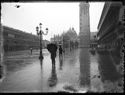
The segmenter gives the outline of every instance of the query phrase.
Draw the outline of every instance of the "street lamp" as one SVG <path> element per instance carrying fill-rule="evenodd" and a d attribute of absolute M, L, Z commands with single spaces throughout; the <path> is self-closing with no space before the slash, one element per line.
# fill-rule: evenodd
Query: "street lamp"
<path fill-rule="evenodd" d="M 48 33 L 48 28 L 46 28 L 46 33 L 43 32 L 41 28 L 42 28 L 41 25 L 42 27 L 42 23 L 39 24 L 40 27 L 36 26 L 38 27 L 36 27 L 37 35 L 40 36 L 40 54 L 39 59 L 43 59 L 42 48 L 42 42 L 43 38 L 42 35 L 47 35 Z"/>

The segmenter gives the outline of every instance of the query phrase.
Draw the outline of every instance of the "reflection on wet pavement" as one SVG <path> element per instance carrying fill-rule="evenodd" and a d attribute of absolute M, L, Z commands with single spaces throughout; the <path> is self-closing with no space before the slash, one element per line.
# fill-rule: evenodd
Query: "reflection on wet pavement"
<path fill-rule="evenodd" d="M 25 92 L 63 92 L 80 93 L 84 93 L 89 91 L 92 92 L 107 92 L 111 91 L 114 92 L 114 91 L 118 92 L 122 90 L 121 86 L 124 82 L 120 81 L 122 76 L 118 73 L 115 66 L 113 65 L 109 55 L 100 54 L 96 52 L 95 54 L 91 54 L 87 48 L 83 48 L 85 49 L 81 49 L 73 50 L 59 59 L 59 57 L 57 54 L 55 66 L 52 66 L 50 55 L 47 51 L 45 55 L 44 56 L 44 60 L 42 61 L 38 60 L 38 58 L 32 57 L 27 60 L 28 61 L 32 63 L 27 65 L 26 65 L 21 68 L 19 67 L 23 65 L 18 65 L 17 67 L 18 71 L 15 71 L 11 70 L 14 68 L 10 68 L 8 69 L 13 71 L 9 74 L 7 76 L 0 85 L 0 92 L 13 92 L 11 91 L 18 92 L 22 91 Z"/>
<path fill-rule="evenodd" d="M 52 66 L 51 75 L 49 79 L 48 78 L 48 83 L 50 87 L 55 86 L 56 85 L 58 80 L 56 72 L 56 66 L 54 65 Z"/>
<path fill-rule="evenodd" d="M 60 59 L 59 57 L 59 62 L 60 66 L 59 64 L 59 69 L 62 70 L 63 68 L 62 69 L 63 65 L 63 55 Z"/>
<path fill-rule="evenodd" d="M 118 80 L 120 78 L 120 74 L 117 72 L 116 68 L 113 64 L 111 60 L 109 55 L 108 54 L 106 55 L 99 55 L 98 57 L 99 65 L 99 69 L 102 76 L 102 80 L 104 83 L 105 80 L 109 80 L 113 82 L 114 81 Z"/>
<path fill-rule="evenodd" d="M 97 53 L 93 54 L 95 55 L 91 54 L 90 55 L 90 64 L 91 62 L 90 67 L 90 71 L 91 85 L 91 91 L 94 92 L 103 92 L 104 91 L 103 84 L 101 80 L 101 78 L 98 67 L 99 64 L 97 58 Z"/>
<path fill-rule="evenodd" d="M 119 84 L 121 79 L 122 79 L 123 76 L 118 72 L 117 71 L 117 70 L 114 64 L 113 63 L 112 59 L 111 61 L 111 56 L 108 54 L 99 54 L 97 59 L 98 59 L 99 67 L 99 71 L 101 75 L 101 79 L 104 84 L 103 83 L 105 91 L 108 92 L 121 92 L 123 88 L 118 85 Z"/>
<path fill-rule="evenodd" d="M 89 53 L 87 48 L 83 48 L 85 49 L 81 49 L 80 52 L 80 58 L 79 56 L 80 60 L 80 86 L 84 87 L 89 87 L 90 85 L 90 61 L 89 57 L 90 59 Z M 89 89 L 90 88 L 88 88 L 88 89 Z"/>

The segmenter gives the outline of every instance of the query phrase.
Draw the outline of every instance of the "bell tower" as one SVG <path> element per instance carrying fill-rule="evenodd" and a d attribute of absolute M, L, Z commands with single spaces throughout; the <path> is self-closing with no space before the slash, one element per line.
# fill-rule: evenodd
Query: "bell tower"
<path fill-rule="evenodd" d="M 90 45 L 90 23 L 89 10 L 89 3 L 83 2 L 81 2 L 79 6 L 80 8 L 80 13 L 79 11 L 80 15 L 80 34 L 79 32 L 80 40 L 80 47 L 89 47 Z"/>
<path fill-rule="evenodd" d="M 90 76 L 90 58 L 89 60 L 90 56 L 89 54 L 90 40 L 90 29 L 89 14 L 89 3 L 83 2 L 81 2 L 79 6 L 80 8 L 80 30 L 79 34 L 80 48 L 79 56 L 80 68 L 80 76 L 79 78 L 80 82 L 80 86 L 85 88 L 89 89 L 91 82 L 89 77 L 87 76 Z"/>

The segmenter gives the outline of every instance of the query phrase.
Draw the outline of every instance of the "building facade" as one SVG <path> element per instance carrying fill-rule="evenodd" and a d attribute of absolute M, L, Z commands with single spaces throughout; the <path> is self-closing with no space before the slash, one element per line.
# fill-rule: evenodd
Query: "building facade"
<path fill-rule="evenodd" d="M 24 50 L 32 48 L 35 49 L 39 49 L 40 45 L 39 37 L 30 33 L 27 33 L 20 30 L 15 29 L 5 26 L 3 26 L 3 40 L 4 38 L 3 44 L 4 50 L 5 52 L 10 51 Z M 43 40 L 43 46 L 44 48 L 44 44 L 45 44 Z"/>
<path fill-rule="evenodd" d="M 80 8 L 80 31 L 79 35 L 80 41 L 80 47 L 90 47 L 90 22 L 89 9 L 89 3 L 81 2 L 79 6 Z"/>
<path fill-rule="evenodd" d="M 122 6 L 122 2 L 106 2 L 104 6 L 104 7 L 100 20 L 98 27 L 98 31 L 99 31 L 97 34 L 98 43 L 99 47 L 103 48 L 112 49 L 116 49 L 114 48 L 118 47 L 122 45 L 122 40 L 124 37 L 125 27 L 123 22 L 125 21 L 122 21 L 121 23 L 121 18 L 119 17 L 124 17 L 125 13 L 125 9 L 123 5 Z M 121 15 L 121 10 L 122 8 L 124 13 L 122 14 Z"/>
<path fill-rule="evenodd" d="M 4 70 L 4 65 L 3 64 L 4 60 L 2 59 L 4 59 L 4 55 L 3 44 L 3 28 L 1 23 L 0 25 L 0 82 L 2 80 L 5 73 Z"/>
<path fill-rule="evenodd" d="M 107 50 L 111 52 L 109 53 L 113 56 L 114 60 L 117 64 L 120 63 L 121 55 L 122 45 L 123 47 L 124 41 L 125 26 L 124 22 L 125 24 L 125 5 L 121 2 L 106 2 L 104 6 L 100 20 L 98 26 L 98 34 L 97 32 L 98 46 L 99 50 Z"/>
<path fill-rule="evenodd" d="M 91 32 L 90 35 L 90 47 L 93 48 L 97 48 L 97 32 Z"/>

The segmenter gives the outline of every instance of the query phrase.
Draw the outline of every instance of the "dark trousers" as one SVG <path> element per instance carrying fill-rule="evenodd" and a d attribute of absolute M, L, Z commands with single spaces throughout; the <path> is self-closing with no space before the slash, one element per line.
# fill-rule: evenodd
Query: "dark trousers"
<path fill-rule="evenodd" d="M 55 65 L 55 60 L 56 54 L 51 54 L 52 65 Z"/>

